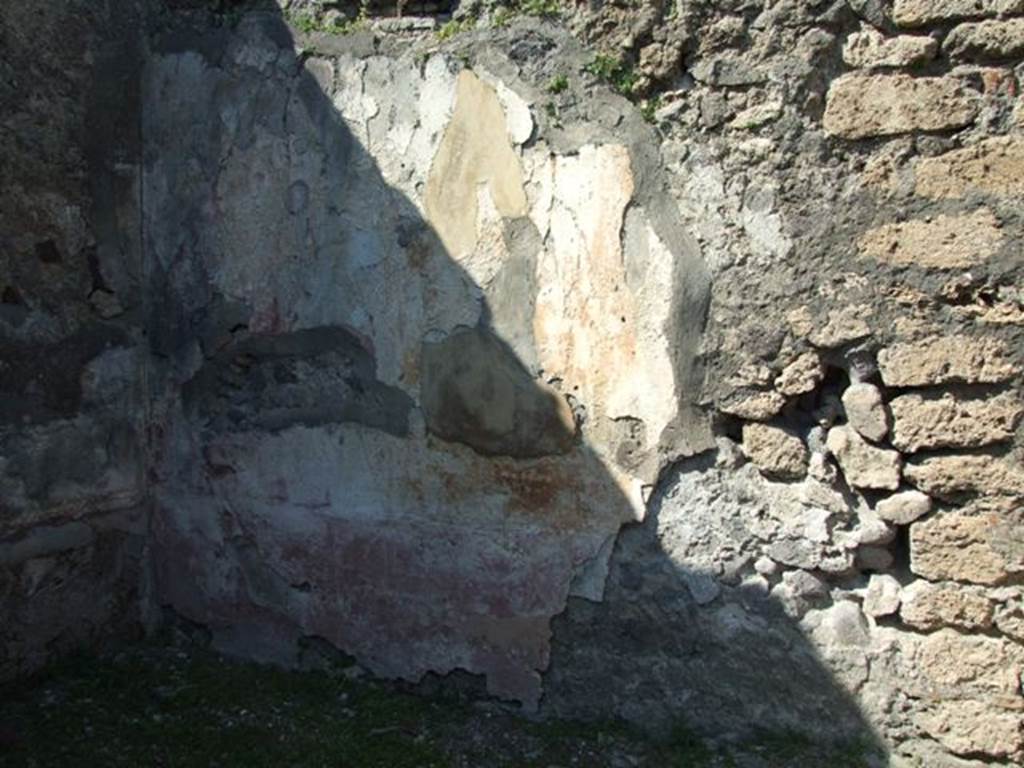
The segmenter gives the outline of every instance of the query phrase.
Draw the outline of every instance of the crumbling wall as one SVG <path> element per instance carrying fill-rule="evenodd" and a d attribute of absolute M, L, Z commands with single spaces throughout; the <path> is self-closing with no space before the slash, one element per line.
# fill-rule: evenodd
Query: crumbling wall
<path fill-rule="evenodd" d="M 775 679 L 747 661 L 762 649 L 770 667 L 792 621 L 897 751 L 893 760 L 925 765 L 1018 764 L 1022 748 L 1022 464 L 1021 459 L 1022 273 L 1024 105 L 1019 95 L 1024 7 L 1020 3 L 902 1 L 837 3 L 683 2 L 669 9 L 652 3 L 637 15 L 611 3 L 574 19 L 580 33 L 636 65 L 637 83 L 663 133 L 662 154 L 677 198 L 714 278 L 705 347 L 705 403 L 716 414 L 716 458 L 684 461 L 667 472 L 643 526 L 620 537 L 604 606 L 575 603 L 556 625 L 550 705 L 564 713 L 612 683 L 617 710 L 638 719 L 682 705 L 711 733 L 722 723 L 722 710 L 761 712 L 760 691 L 778 684 L 792 693 L 796 718 L 817 696 L 812 685 Z M 636 662 L 618 652 L 627 629 L 664 641 Z M 661 616 L 643 605 L 683 586 L 688 593 Z M 637 565 L 664 559 L 692 576 Z M 636 19 L 634 25 L 602 26 L 610 18 Z"/>
<path fill-rule="evenodd" d="M 157 412 L 155 562 L 159 599 L 210 630 L 218 647 L 259 657 L 290 661 L 305 637 L 325 638 L 381 675 L 409 678 L 461 669 L 486 676 L 490 692 L 536 708 L 548 659 L 550 623 L 571 593 L 599 600 L 612 544 L 622 523 L 642 517 L 643 499 L 665 461 L 709 446 L 709 425 L 694 405 L 700 378 L 696 357 L 709 287 L 703 266 L 660 184 L 657 165 L 640 148 L 655 136 L 625 101 L 608 102 L 619 131 L 582 125 L 554 147 L 538 134 L 529 103 L 541 97 L 538 83 L 517 79 L 515 62 L 481 35 L 478 66 L 407 45 L 389 55 L 368 49 L 302 57 L 279 13 L 253 13 L 229 31 L 208 29 L 186 16 L 155 39 L 144 88 L 146 250 L 163 391 Z"/>
<path fill-rule="evenodd" d="M 1016 2 L 682 0 L 675 4 L 596 4 L 553 15 L 548 5 L 464 4 L 441 36 L 436 18 L 385 25 L 328 21 L 335 9 L 304 1 L 248 13 L 191 1 L 161 5 L 138 76 L 140 98 L 90 112 L 82 89 L 68 91 L 52 141 L 76 149 L 101 115 L 139 132 L 116 132 L 75 188 L 61 174 L 74 157 L 13 152 L 20 191 L 5 199 L 2 237 L 16 302 L 10 336 L 24 346 L 49 327 L 45 356 L 11 352 L 17 376 L 46 383 L 3 424 L 12 505 L 7 590 L 11 615 L 53 611 L 78 588 L 133 601 L 140 592 L 203 627 L 222 650 L 291 664 L 325 640 L 379 675 L 409 679 L 461 670 L 484 676 L 490 693 L 547 714 L 625 718 L 658 730 L 680 722 L 724 740 L 764 729 L 887 742 L 895 765 L 1017 765 L 1024 754 L 1021 410 L 1024 111 L 1019 95 L 1024 7 Z M 92 545 L 102 510 L 135 508 L 153 502 L 149 583 L 123 554 L 144 538 L 117 532 L 110 547 Z M 63 626 L 17 617 L 7 657 L 37 660 Z M 70 206 L 91 206 L 84 230 L 97 255 L 67 245 Z M 96 363 L 91 340 L 124 333 Z M 53 573 L 46 599 L 34 599 L 35 573 Z M 17 90 L 24 115 L 49 103 Z M 61 582 L 63 562 L 95 564 Z M 97 626 L 119 623 L 88 603 Z M 30 115 L 11 136 L 34 137 Z M 53 193 L 35 167 L 62 179 Z"/>
<path fill-rule="evenodd" d="M 146 413 L 143 372 L 146 349 L 140 323 L 142 301 L 139 238 L 140 149 L 137 75 L 142 59 L 141 3 L 126 0 L 112 3 L 68 2 L 59 3 L 5 2 L 0 9 L 0 249 L 0 616 L 0 679 L 30 672 L 56 653 L 94 644 L 110 633 L 138 633 L 144 582 L 141 565 L 145 545 L 144 426 Z"/>

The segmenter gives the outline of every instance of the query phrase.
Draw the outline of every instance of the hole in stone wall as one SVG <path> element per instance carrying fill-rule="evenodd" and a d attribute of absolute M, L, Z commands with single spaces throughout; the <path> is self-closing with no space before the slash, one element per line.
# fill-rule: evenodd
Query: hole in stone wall
<path fill-rule="evenodd" d="M 6 305 L 21 306 L 25 304 L 19 292 L 12 286 L 7 286 L 0 295 L 0 302 Z"/>
<path fill-rule="evenodd" d="M 35 255 L 41 262 L 50 264 L 59 263 L 63 260 L 55 242 L 51 239 L 37 243 L 35 246 Z"/>
<path fill-rule="evenodd" d="M 910 539 L 909 526 L 897 526 L 896 537 L 889 546 L 889 550 L 893 557 L 893 563 L 890 570 L 899 573 L 909 573 L 910 569 Z"/>

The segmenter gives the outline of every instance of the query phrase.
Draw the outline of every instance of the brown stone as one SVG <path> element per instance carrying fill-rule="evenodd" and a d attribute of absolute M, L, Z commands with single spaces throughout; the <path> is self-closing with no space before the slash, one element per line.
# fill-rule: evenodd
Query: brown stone
<path fill-rule="evenodd" d="M 914 524 L 910 527 L 911 569 L 917 575 L 934 580 L 952 580 L 991 585 L 1004 583 L 1010 575 L 1010 562 L 992 545 L 991 536 L 999 531 L 999 518 L 994 514 L 969 516 L 952 513 L 944 513 Z"/>
<path fill-rule="evenodd" d="M 1001 758 L 1017 754 L 1024 748 L 1024 733 L 1021 728 L 1020 712 L 999 710 L 981 700 L 940 701 L 915 718 L 919 726 L 954 754 L 976 756 L 982 754 L 995 758 Z"/>
<path fill-rule="evenodd" d="M 983 209 L 967 215 L 940 215 L 930 219 L 920 219 L 884 225 L 866 232 L 858 241 L 860 256 L 888 264 L 939 269 L 956 269 L 965 268 L 985 262 L 998 251 L 1004 239 L 998 222 L 989 210 Z"/>
<path fill-rule="evenodd" d="M 1024 496 L 1024 472 L 1019 465 L 1010 459 L 981 455 L 950 455 L 932 457 L 908 462 L 904 469 L 905 476 L 916 487 L 934 497 L 951 498 L 963 493 L 980 493 L 995 496 Z"/>
<path fill-rule="evenodd" d="M 935 157 L 919 159 L 914 168 L 916 194 L 935 199 L 948 198 L 959 199 L 972 192 L 1015 198 L 1024 197 L 1024 139 L 1017 137 L 1000 137 L 986 140 L 972 146 Z"/>
<path fill-rule="evenodd" d="M 993 625 L 993 602 L 986 597 L 983 590 L 956 584 L 936 584 L 919 579 L 902 590 L 900 616 L 903 622 L 914 628 L 928 631 L 948 626 L 971 630 L 985 630 Z"/>
<path fill-rule="evenodd" d="M 931 695 L 941 698 L 953 698 L 958 696 L 1001 695 L 1019 696 L 1019 677 L 1024 656 L 1024 649 L 1006 640 L 980 636 L 964 635 L 952 629 L 942 629 L 924 639 L 919 650 L 917 662 L 927 681 Z"/>
<path fill-rule="evenodd" d="M 965 127 L 973 122 L 979 111 L 979 97 L 954 78 L 914 78 L 904 74 L 884 75 L 851 74 L 843 76 L 832 82 L 828 94 L 823 121 L 826 133 L 850 139 L 857 139 L 922 131 L 950 130 Z"/>
<path fill-rule="evenodd" d="M 975 338 L 960 336 L 942 336 L 915 342 L 896 344 L 881 351 L 878 356 L 879 369 L 885 385 L 898 387 L 915 386 L 928 386 L 957 381 L 969 383 L 999 383 L 1010 379 L 1020 373 L 1020 367 L 1011 360 L 1006 345 L 999 340 L 987 337 Z"/>
<path fill-rule="evenodd" d="M 938 44 L 933 38 L 926 36 L 912 36 L 906 35 L 888 38 L 876 31 L 869 29 L 850 35 L 843 49 L 843 59 L 848 66 L 860 68 L 891 68 L 910 67 L 934 58 L 938 50 Z"/>
<path fill-rule="evenodd" d="M 722 413 L 754 421 L 767 421 L 779 413 L 785 404 L 785 398 L 777 392 L 771 391 L 767 392 L 739 393 L 718 406 Z"/>
<path fill-rule="evenodd" d="M 962 24 L 951 31 L 942 47 L 952 59 L 981 59 L 985 60 L 1014 58 L 1024 54 L 1024 19 L 1011 19 L 1009 20 L 989 20 L 976 23 Z"/>
<path fill-rule="evenodd" d="M 785 396 L 794 396 L 806 393 L 814 390 L 824 377 L 824 367 L 817 353 L 809 352 L 801 355 L 784 369 L 775 382 L 776 389 Z"/>
<path fill-rule="evenodd" d="M 1024 12 L 1024 0 L 896 0 L 893 10 L 893 20 L 899 25 L 905 27 L 918 27 L 938 23 L 964 19 L 982 18 L 1007 13 Z"/>
<path fill-rule="evenodd" d="M 801 439 L 779 428 L 763 424 L 752 423 L 743 425 L 743 451 L 764 475 L 781 479 L 799 479 L 805 475 L 809 456 L 807 449 Z"/>
<path fill-rule="evenodd" d="M 948 393 L 938 396 L 926 396 L 914 393 L 900 396 L 889 402 L 893 418 L 892 443 L 898 449 L 906 453 L 912 453 L 922 450 L 949 447 L 961 448 L 976 447 L 1005 442 L 1011 439 L 1024 408 L 1015 392 L 1007 392 L 988 399 L 962 400 Z"/>

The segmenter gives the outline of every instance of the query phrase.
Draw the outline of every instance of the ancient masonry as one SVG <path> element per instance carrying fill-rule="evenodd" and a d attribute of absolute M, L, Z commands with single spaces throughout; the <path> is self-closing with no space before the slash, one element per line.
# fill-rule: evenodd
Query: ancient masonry
<path fill-rule="evenodd" d="M 1024 105 L 1024 0 L 683 0 L 571 8 L 463 2 L 443 28 L 429 3 L 397 19 L 365 19 L 320 2 L 240 5 L 164 0 L 6 0 L 0 7 L 0 651 L 0 680 L 25 675 L 63 653 L 178 622 L 229 654 L 293 665 L 330 646 L 379 676 L 413 680 L 460 671 L 479 676 L 490 695 L 541 714 L 628 719 L 658 731 L 680 721 L 714 739 L 740 738 L 756 729 L 803 731 L 816 738 L 877 740 L 893 766 L 1011 766 L 1024 762 Z"/>

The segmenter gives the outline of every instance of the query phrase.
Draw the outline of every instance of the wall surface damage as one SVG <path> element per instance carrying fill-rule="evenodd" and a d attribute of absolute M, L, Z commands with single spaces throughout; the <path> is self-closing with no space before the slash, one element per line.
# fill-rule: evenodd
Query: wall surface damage
<path fill-rule="evenodd" d="M 661 733 L 682 720 L 704 735 L 729 741 L 762 729 L 884 744 L 891 765 L 962 768 L 1024 761 L 1024 400 L 1024 98 L 1024 4 L 1013 0 L 741 0 L 582 4 L 553 18 L 501 2 L 462 3 L 442 27 L 447 4 L 363 9 L 308 0 L 274 3 L 126 0 L 46 6 L 10 0 L 0 10 L 0 173 L 0 602 L 0 679 L 23 676 L 70 649 L 143 634 L 169 620 L 198 626 L 219 651 L 292 666 L 312 647 L 334 647 L 377 676 L 410 681 L 468 671 L 496 698 L 538 715 L 624 719 Z"/>

